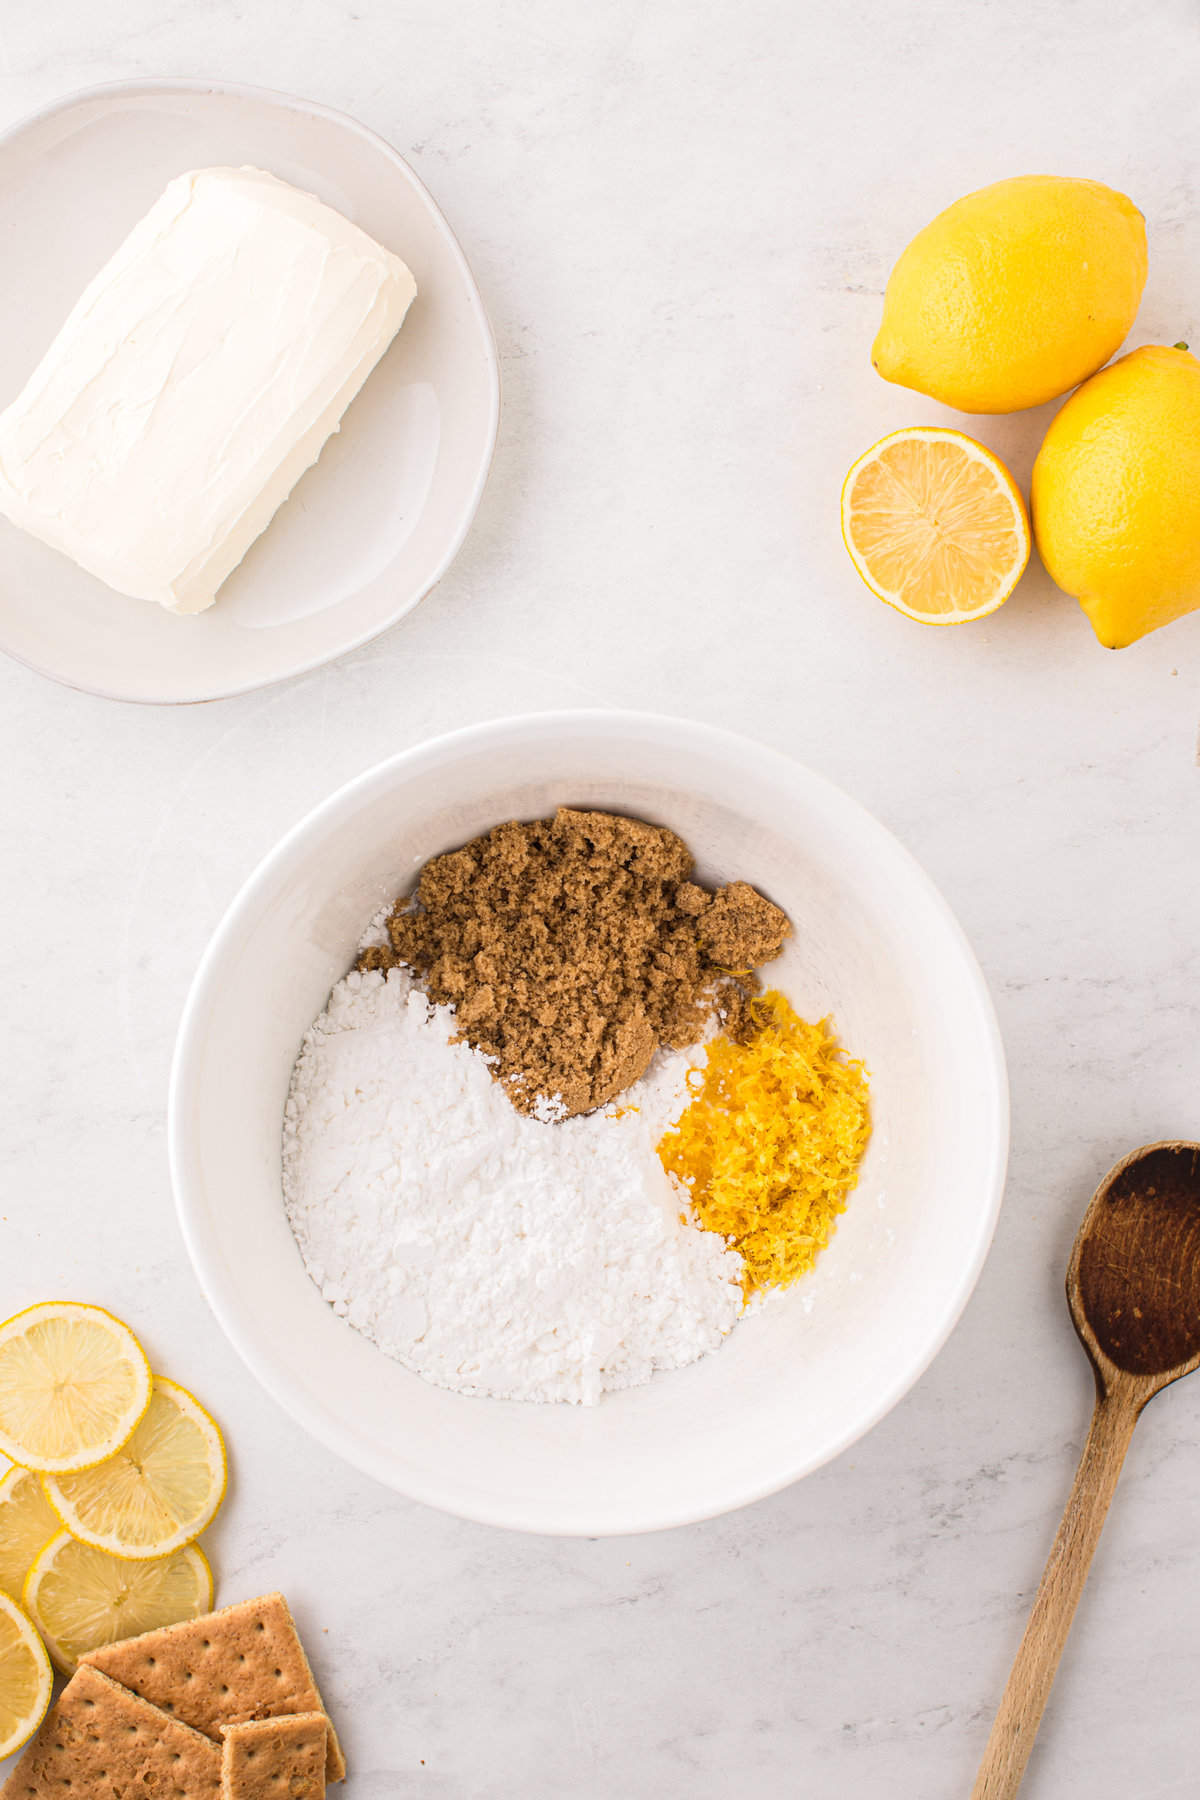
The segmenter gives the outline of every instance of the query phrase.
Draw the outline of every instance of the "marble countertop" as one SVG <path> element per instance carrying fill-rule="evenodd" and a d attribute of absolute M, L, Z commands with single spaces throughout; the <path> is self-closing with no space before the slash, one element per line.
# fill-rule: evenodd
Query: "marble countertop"
<path fill-rule="evenodd" d="M 835 503 L 849 461 L 887 428 L 954 417 L 874 378 L 867 355 L 889 262 L 911 233 L 960 192 L 1007 174 L 1046 169 L 1104 178 L 1131 193 L 1150 220 L 1151 277 L 1132 342 L 1200 340 L 1200 38 L 1189 1 L 810 7 L 765 0 L 701 9 L 684 0 L 567 9 L 551 0 L 261 0 L 260 4 L 47 0 L 6 10 L 0 41 L 0 127 L 73 88 L 138 75 L 224 76 L 301 93 L 355 113 L 409 156 L 462 237 L 496 326 L 506 389 L 500 448 L 477 523 L 451 574 L 406 623 L 320 674 L 242 699 L 188 709 L 135 709 L 68 692 L 0 660 L 3 791 L 0 1310 L 58 1293 L 97 1297 L 137 1322 L 154 1360 L 203 1393 L 225 1424 L 236 1455 L 232 1493 L 212 1540 L 224 1594 L 293 1593 L 353 1767 L 349 1800 L 726 1800 L 726 1796 L 955 1796 L 967 1792 L 1080 1447 L 1092 1394 L 1061 1295 L 1068 1248 L 1093 1184 L 1125 1149 L 1158 1136 L 1200 1136 L 1199 614 L 1114 655 L 1039 572 L 993 620 L 959 631 L 925 632 L 871 600 L 844 558 Z M 387 753 L 476 718 L 569 705 L 669 710 L 749 732 L 825 772 L 869 805 L 920 857 L 959 914 L 993 986 L 1014 1086 L 1012 1178 L 992 1256 L 956 1334 L 912 1394 L 844 1459 L 772 1499 L 713 1523 L 630 1541 L 546 1541 L 468 1525 L 392 1496 L 310 1443 L 244 1373 L 200 1297 L 174 1223 L 164 1148 L 165 1089 L 174 1028 L 198 956 L 233 890 L 284 829 L 333 787 Z M 1029 1800 L 1163 1800 L 1195 1791 L 1200 1667 L 1200 1381 L 1164 1395 L 1140 1427 L 1028 1777 Z M 1025 479 L 1049 411 L 971 424 Z"/>

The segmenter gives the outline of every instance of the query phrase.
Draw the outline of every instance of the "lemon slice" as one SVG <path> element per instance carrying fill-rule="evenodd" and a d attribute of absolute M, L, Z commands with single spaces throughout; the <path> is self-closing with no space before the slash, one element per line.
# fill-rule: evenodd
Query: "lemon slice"
<path fill-rule="evenodd" d="M 81 1655 L 115 1641 L 192 1618 L 211 1610 L 213 1594 L 212 1574 L 206 1559 L 193 1544 L 153 1562 L 124 1561 L 74 1539 L 64 1530 L 45 1547 L 35 1561 L 25 1584 L 24 1602 L 55 1664 L 65 1673 L 72 1674 Z"/>
<path fill-rule="evenodd" d="M 0 1589 L 16 1600 L 20 1598 L 29 1569 L 38 1553 L 61 1528 L 61 1523 L 45 1496 L 39 1478 L 33 1472 L 13 1467 L 0 1480 Z"/>
<path fill-rule="evenodd" d="M 0 1450 L 18 1465 L 59 1472 L 87 1467 L 110 1457 L 125 1443 L 150 1401 L 152 1377 L 143 1350 L 128 1327 L 99 1307 L 68 1302 L 52 1302 L 31 1307 L 0 1325 Z"/>
<path fill-rule="evenodd" d="M 226 1458 L 221 1434 L 212 1418 L 184 1387 L 157 1375 L 150 1404 L 125 1445 L 105 1463 L 71 1474 L 43 1476 L 46 1496 L 62 1524 L 78 1539 L 121 1558 L 148 1559 L 164 1556 L 192 1541 L 208 1526 L 223 1500 L 226 1483 Z"/>
<path fill-rule="evenodd" d="M 842 527 L 845 544 L 860 576 L 876 596 L 918 622 L 944 625 L 985 617 L 1008 598 L 1028 563 L 1031 539 L 1026 505 L 1006 468 L 990 450 L 963 433 L 946 428 L 906 428 L 881 439 L 852 466 L 842 490 Z"/>
<path fill-rule="evenodd" d="M 49 1706 L 53 1681 L 51 1665 L 44 1646 L 34 1626 L 23 1610 L 6 1593 L 0 1593 L 0 1762 L 18 1749 L 36 1730 Z"/>

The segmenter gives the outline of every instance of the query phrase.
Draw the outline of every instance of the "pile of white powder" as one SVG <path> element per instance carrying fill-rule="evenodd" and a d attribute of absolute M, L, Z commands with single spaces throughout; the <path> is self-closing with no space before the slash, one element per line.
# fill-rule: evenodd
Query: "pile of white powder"
<path fill-rule="evenodd" d="M 657 1158 L 655 1145 L 686 1104 L 690 1053 L 662 1053 L 618 1105 L 556 1124 L 516 1113 L 479 1052 L 454 1041 L 454 1010 L 430 1004 L 403 969 L 345 976 L 308 1034 L 295 1068 L 284 1119 L 283 1175 L 286 1210 L 310 1275 L 334 1309 L 391 1356 L 435 1383 L 464 1392 L 531 1401 L 595 1402 L 604 1391 L 644 1383 L 655 1370 L 683 1366 L 719 1345 L 742 1311 L 742 1258 L 717 1236 L 680 1221 L 681 1198 Z"/>

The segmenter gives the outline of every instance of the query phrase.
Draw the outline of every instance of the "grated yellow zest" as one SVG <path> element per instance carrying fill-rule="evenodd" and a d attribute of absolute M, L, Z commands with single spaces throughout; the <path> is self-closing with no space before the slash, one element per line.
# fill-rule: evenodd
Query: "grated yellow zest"
<path fill-rule="evenodd" d="M 854 1185 L 870 1133 L 867 1074 L 861 1062 L 845 1056 L 827 1019 L 813 1025 L 800 1017 L 783 995 L 774 989 L 753 1002 L 754 1035 L 743 1044 L 720 1037 L 708 1045 L 706 1063 L 691 1076 L 694 1098 L 657 1147 L 662 1166 L 686 1186 L 695 1223 L 724 1236 L 746 1261 L 744 1284 L 747 1296 L 762 1288 L 786 1286 L 808 1270 L 829 1240 Z"/>

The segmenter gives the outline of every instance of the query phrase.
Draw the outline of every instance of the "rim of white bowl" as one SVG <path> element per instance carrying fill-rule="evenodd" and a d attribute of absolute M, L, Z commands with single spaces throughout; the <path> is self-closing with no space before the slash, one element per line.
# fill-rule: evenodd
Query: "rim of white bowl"
<path fill-rule="evenodd" d="M 990 991 L 966 933 L 943 895 L 913 853 L 861 803 L 834 782 L 791 757 L 740 733 L 669 715 L 628 710 L 578 709 L 508 716 L 443 733 L 385 759 L 342 785 L 294 824 L 248 876 L 225 911 L 199 963 L 181 1015 L 170 1077 L 167 1128 L 169 1167 L 181 1231 L 201 1290 L 227 1338 L 264 1389 L 301 1427 L 352 1466 L 404 1496 L 473 1522 L 548 1536 L 590 1537 L 632 1535 L 702 1522 L 771 1496 L 836 1459 L 877 1425 L 921 1379 L 952 1334 L 979 1279 L 994 1236 L 1005 1188 L 1010 1134 L 1009 1086 L 1003 1043 Z M 240 1309 L 227 1293 L 220 1254 L 206 1241 L 188 1170 L 194 1156 L 181 1105 L 199 1055 L 197 1022 L 220 964 L 261 884 L 354 795 L 391 780 L 396 770 L 438 760 L 448 752 L 509 733 L 553 735 L 582 720 L 617 738 L 635 730 L 678 743 L 689 738 L 710 748 L 734 746 L 776 772 L 800 773 L 826 805 L 856 815 L 860 828 L 914 877 L 958 952 L 978 1013 L 988 1063 L 990 1178 L 971 1249 L 950 1299 L 931 1323 L 920 1352 L 888 1385 L 874 1405 L 831 1443 L 765 1481 L 754 1481 L 718 1501 L 659 1516 L 560 1526 L 523 1516 L 519 1506 L 501 1516 L 445 1483 L 411 1480 L 399 1487 L 386 1459 L 330 1418 L 314 1425 L 304 1391 L 289 1378 L 284 1360 L 262 1356 L 241 1328 Z"/>
<path fill-rule="evenodd" d="M 482 329 L 491 381 L 487 445 L 459 525 L 428 581 L 399 608 L 333 652 L 317 654 L 273 675 L 228 686 L 217 693 L 175 699 L 132 696 L 73 680 L 4 645 L 2 651 L 16 663 L 70 690 L 119 703 L 144 706 L 182 706 L 205 705 L 251 693 L 312 673 L 360 649 L 402 621 L 434 591 L 456 559 L 475 520 L 493 465 L 503 406 L 498 346 L 479 286 L 461 244 L 431 192 L 406 159 L 386 139 L 352 115 L 322 103 L 256 84 L 185 77 L 142 77 L 103 83 L 74 91 L 27 114 L 0 131 L 0 152 L 26 131 L 88 101 L 111 97 L 176 93 L 202 96 L 220 94 L 260 102 L 339 124 L 367 142 L 398 167 L 424 201 L 463 277 L 471 309 Z"/>

